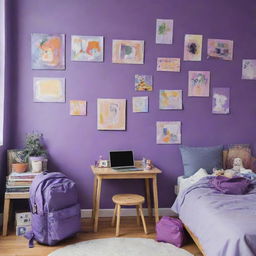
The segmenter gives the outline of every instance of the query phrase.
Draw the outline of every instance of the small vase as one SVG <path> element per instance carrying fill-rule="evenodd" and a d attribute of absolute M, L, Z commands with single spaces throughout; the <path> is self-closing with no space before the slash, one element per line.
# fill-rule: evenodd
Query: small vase
<path fill-rule="evenodd" d="M 26 172 L 28 167 L 28 163 L 13 163 L 12 166 L 12 171 L 17 173 L 21 173 Z"/>
<path fill-rule="evenodd" d="M 31 172 L 35 172 L 36 173 L 41 172 L 45 169 L 43 167 L 45 159 L 46 159 L 45 156 L 30 156 L 29 159 L 29 168 Z"/>

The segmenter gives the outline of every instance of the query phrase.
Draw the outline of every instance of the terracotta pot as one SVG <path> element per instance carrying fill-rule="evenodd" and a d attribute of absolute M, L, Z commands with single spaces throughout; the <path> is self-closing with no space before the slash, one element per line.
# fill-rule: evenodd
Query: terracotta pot
<path fill-rule="evenodd" d="M 26 172 L 28 167 L 28 163 L 13 163 L 12 166 L 12 171 L 15 172 L 19 173 Z"/>

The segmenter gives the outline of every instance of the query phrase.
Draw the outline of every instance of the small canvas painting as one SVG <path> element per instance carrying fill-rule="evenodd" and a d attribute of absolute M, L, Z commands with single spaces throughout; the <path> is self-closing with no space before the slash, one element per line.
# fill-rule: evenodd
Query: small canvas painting
<path fill-rule="evenodd" d="M 210 72 L 208 71 L 189 71 L 188 93 L 188 96 L 204 97 L 208 97 L 209 96 L 210 78 Z"/>
<path fill-rule="evenodd" d="M 31 36 L 31 51 L 32 65 L 32 69 L 65 69 L 65 35 L 63 34 L 46 34 L 32 33 Z"/>
<path fill-rule="evenodd" d="M 255 80 L 256 80 L 256 59 L 244 59 L 242 65 L 242 79 Z"/>
<path fill-rule="evenodd" d="M 159 108 L 163 110 L 173 109 L 180 110 L 182 109 L 182 90 L 160 90 L 159 99 Z"/>
<path fill-rule="evenodd" d="M 159 122 L 159 120 L 156 124 L 157 128 L 157 144 L 181 144 L 181 122 L 179 121 L 167 121 Z"/>
<path fill-rule="evenodd" d="M 65 102 L 65 78 L 45 78 L 35 77 L 33 81 L 34 102 Z"/>
<path fill-rule="evenodd" d="M 180 72 L 180 58 L 164 58 L 161 57 L 157 58 L 157 71 L 167 71 L 176 72 Z"/>
<path fill-rule="evenodd" d="M 144 41 L 134 40 L 113 40 L 112 49 L 112 63 L 127 64 L 143 64 L 144 62 Z"/>
<path fill-rule="evenodd" d="M 70 100 L 70 115 L 77 116 L 83 116 L 87 114 L 86 111 L 86 101 L 82 100 Z"/>
<path fill-rule="evenodd" d="M 126 99 L 105 99 L 101 98 L 97 100 L 97 126 L 98 130 L 125 130 L 126 128 Z"/>
<path fill-rule="evenodd" d="M 156 22 L 156 44 L 172 44 L 173 42 L 173 20 L 171 19 L 157 19 Z"/>
<path fill-rule="evenodd" d="M 217 114 L 229 114 L 230 94 L 230 88 L 213 88 L 212 109 L 212 113 Z"/>
<path fill-rule="evenodd" d="M 135 77 L 135 91 L 152 91 L 153 82 L 152 75 L 142 75 L 136 74 Z"/>
<path fill-rule="evenodd" d="M 132 100 L 133 108 L 133 112 L 148 112 L 148 96 L 143 96 L 145 97 L 133 97 Z"/>
<path fill-rule="evenodd" d="M 184 51 L 184 60 L 187 61 L 201 61 L 202 49 L 202 40 L 203 36 L 201 35 L 195 35 L 187 34 L 186 36 L 185 34 Z"/>
<path fill-rule="evenodd" d="M 72 61 L 86 61 L 99 62 L 103 62 L 103 37 L 101 36 L 85 36 L 73 35 L 71 38 L 71 57 Z"/>
<path fill-rule="evenodd" d="M 208 39 L 208 47 L 207 51 L 208 57 L 216 58 L 225 60 L 229 60 L 229 61 L 233 59 L 233 41 L 231 40 L 213 39 Z"/>

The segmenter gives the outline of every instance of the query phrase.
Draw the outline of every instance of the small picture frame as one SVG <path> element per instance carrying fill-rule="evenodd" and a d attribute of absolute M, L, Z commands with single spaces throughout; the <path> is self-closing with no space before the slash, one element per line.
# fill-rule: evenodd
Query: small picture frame
<path fill-rule="evenodd" d="M 100 160 L 98 164 L 98 167 L 103 168 L 107 168 L 108 166 L 108 160 Z"/>

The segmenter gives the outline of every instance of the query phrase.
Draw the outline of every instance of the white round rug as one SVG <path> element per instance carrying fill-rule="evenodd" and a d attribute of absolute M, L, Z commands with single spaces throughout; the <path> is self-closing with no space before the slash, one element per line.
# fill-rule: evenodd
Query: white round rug
<path fill-rule="evenodd" d="M 104 239 L 98 239 L 81 242 L 58 249 L 47 256 L 191 256 L 193 255 L 183 249 L 178 248 L 173 245 L 166 243 L 161 243 L 157 242 L 152 239 L 136 238 L 108 238 Z"/>

